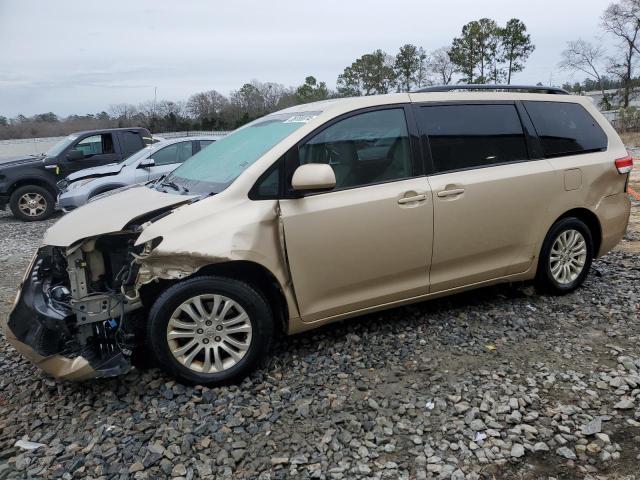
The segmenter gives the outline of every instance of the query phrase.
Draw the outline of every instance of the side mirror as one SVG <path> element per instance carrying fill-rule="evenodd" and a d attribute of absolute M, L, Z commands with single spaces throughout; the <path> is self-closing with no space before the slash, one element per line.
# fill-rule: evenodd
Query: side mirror
<path fill-rule="evenodd" d="M 83 159 L 84 157 L 84 153 L 80 150 L 76 149 L 72 149 L 67 155 L 67 160 L 73 161 Z"/>
<path fill-rule="evenodd" d="M 306 164 L 298 167 L 295 171 L 292 180 L 292 187 L 294 191 L 306 192 L 332 190 L 336 184 L 335 174 L 331 166 L 327 164 Z"/>
<path fill-rule="evenodd" d="M 138 164 L 138 168 L 150 168 L 154 166 L 155 166 L 155 160 L 152 158 L 148 158 L 143 160 Z"/>

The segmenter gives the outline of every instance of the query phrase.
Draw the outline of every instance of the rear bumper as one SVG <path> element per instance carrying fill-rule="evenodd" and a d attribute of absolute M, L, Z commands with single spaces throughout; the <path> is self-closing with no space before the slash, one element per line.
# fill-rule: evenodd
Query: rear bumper
<path fill-rule="evenodd" d="M 2 326 L 7 340 L 14 348 L 44 371 L 56 378 L 67 380 L 84 380 L 93 378 L 118 375 L 127 371 L 130 366 L 129 361 L 119 352 L 105 359 L 95 357 L 89 349 L 84 352 L 74 344 L 73 326 L 76 315 L 71 311 L 54 304 L 45 289 L 41 272 L 45 248 L 36 256 L 25 277 L 16 298 L 13 309 Z"/>
<path fill-rule="evenodd" d="M 621 193 L 605 197 L 601 200 L 596 209 L 596 213 L 601 224 L 602 236 L 601 245 L 597 257 L 602 256 L 614 248 L 622 239 L 626 232 L 629 220 L 631 204 L 630 200 L 626 191 Z"/>

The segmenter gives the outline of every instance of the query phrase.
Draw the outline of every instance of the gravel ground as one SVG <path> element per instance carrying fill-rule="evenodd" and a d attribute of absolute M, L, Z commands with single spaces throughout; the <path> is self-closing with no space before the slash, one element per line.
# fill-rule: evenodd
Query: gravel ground
<path fill-rule="evenodd" d="M 584 287 L 565 297 L 538 296 L 530 286 L 504 285 L 371 315 L 278 341 L 270 362 L 239 386 L 214 389 L 182 386 L 155 370 L 135 370 L 121 378 L 76 384 L 58 382 L 44 376 L 0 338 L 0 478 L 294 478 L 507 479 L 568 478 L 635 479 L 640 461 L 640 202 L 636 202 L 628 236 L 614 252 L 596 261 Z M 47 225 L 21 223 L 0 212 L 0 315 L 8 314 L 18 282 Z M 33 451 L 14 445 L 18 439 L 44 444 Z"/>

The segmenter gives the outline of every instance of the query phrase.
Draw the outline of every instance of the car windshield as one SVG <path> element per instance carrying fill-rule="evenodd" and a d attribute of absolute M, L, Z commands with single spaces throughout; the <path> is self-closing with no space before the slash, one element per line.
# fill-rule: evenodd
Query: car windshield
<path fill-rule="evenodd" d="M 45 154 L 48 157 L 55 157 L 65 150 L 69 145 L 75 141 L 78 137 L 74 135 L 69 135 L 63 139 L 58 142 L 48 150 Z"/>
<path fill-rule="evenodd" d="M 151 146 L 147 146 L 125 158 L 120 163 L 124 165 L 130 165 L 135 162 L 144 158 L 151 154 L 151 152 L 157 150 L 157 146 L 160 145 L 156 143 Z"/>
<path fill-rule="evenodd" d="M 165 183 L 173 182 L 185 188 L 191 193 L 200 193 L 205 194 L 218 193 L 226 188 L 245 170 L 269 150 L 306 123 L 322 112 L 306 112 L 276 113 L 261 118 L 237 130 L 213 143 L 186 161 L 169 175 Z"/>

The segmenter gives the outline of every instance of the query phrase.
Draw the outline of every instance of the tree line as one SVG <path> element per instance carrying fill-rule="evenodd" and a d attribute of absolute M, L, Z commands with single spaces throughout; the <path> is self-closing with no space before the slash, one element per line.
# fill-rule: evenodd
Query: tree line
<path fill-rule="evenodd" d="M 196 93 L 183 101 L 162 100 L 157 102 L 148 101 L 135 105 L 126 103 L 111 105 L 109 109 L 95 114 L 77 115 L 61 118 L 50 112 L 27 117 L 20 115 L 9 119 L 0 115 L 0 139 L 64 135 L 77 130 L 112 127 L 143 126 L 154 132 L 185 130 L 231 130 L 268 113 L 297 104 L 339 97 L 403 92 L 434 84 L 502 82 L 510 83 L 513 74 L 522 70 L 526 60 L 534 48 L 524 22 L 512 18 L 502 27 L 488 17 L 467 23 L 458 37 L 454 38 L 451 45 L 441 47 L 429 52 L 422 47 L 411 44 L 404 44 L 395 55 L 377 49 L 358 58 L 338 76 L 335 90 L 312 76 L 307 76 L 302 84 L 292 87 L 272 82 L 250 81 L 226 96 L 215 90 Z"/>
<path fill-rule="evenodd" d="M 590 90 L 600 90 L 602 98 L 600 105 L 602 109 L 607 110 L 617 107 L 627 108 L 636 95 L 640 80 L 636 75 L 637 66 L 640 53 L 640 0 L 622 0 L 610 4 L 601 15 L 600 20 L 601 33 L 615 42 L 615 49 L 609 50 L 598 40 L 592 42 L 581 38 L 567 42 L 567 46 L 562 52 L 559 67 L 568 72 L 585 76 L 585 81 L 563 85 L 568 89 L 577 93 Z M 611 89 L 617 90 L 614 94 L 608 93 Z"/>
<path fill-rule="evenodd" d="M 468 22 L 449 45 L 428 52 L 422 47 L 411 44 L 402 45 L 394 55 L 377 49 L 358 58 L 338 75 L 335 90 L 312 76 L 307 76 L 302 84 L 292 87 L 273 82 L 250 81 L 226 96 L 215 90 L 196 93 L 185 100 L 146 101 L 137 105 L 123 104 L 111 105 L 108 111 L 85 115 L 72 115 L 63 119 L 50 112 L 27 117 L 20 115 L 10 119 L 0 116 L 0 139 L 60 135 L 83 129 L 111 127 L 144 126 L 154 132 L 184 130 L 231 130 L 268 113 L 297 104 L 338 97 L 367 95 L 409 91 L 429 85 L 460 83 L 511 83 L 514 74 L 523 70 L 527 60 L 535 48 L 525 24 L 515 17 L 502 25 L 487 17 Z M 576 93 L 600 89 L 602 96 L 601 108 L 627 107 L 636 94 L 640 83 L 636 71 L 640 50 L 640 0 L 620 0 L 609 5 L 600 16 L 602 33 L 616 42 L 615 48 L 609 52 L 600 41 L 591 42 L 580 38 L 569 42 L 561 54 L 559 69 L 586 77 L 582 82 L 566 83 L 562 87 Z"/>

